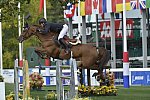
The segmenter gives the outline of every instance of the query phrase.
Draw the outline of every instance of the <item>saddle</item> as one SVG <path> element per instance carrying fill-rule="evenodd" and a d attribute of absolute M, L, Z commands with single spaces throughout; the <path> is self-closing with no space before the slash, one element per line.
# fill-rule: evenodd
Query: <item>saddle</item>
<path fill-rule="evenodd" d="M 65 34 L 64 39 L 66 43 L 64 44 L 68 45 L 69 49 L 70 48 L 75 45 L 81 44 L 81 40 L 80 42 L 79 37 L 73 38 L 75 39 L 71 39 L 66 35 Z M 56 35 L 53 39 L 56 45 L 62 47 L 63 47 L 60 42 L 59 42 L 57 38 L 59 37 L 57 36 Z"/>
<path fill-rule="evenodd" d="M 74 45 L 81 44 L 81 40 L 80 42 L 79 38 L 75 37 L 77 38 L 71 39 L 69 37 L 65 35 L 64 38 L 66 42 L 72 45 Z"/>

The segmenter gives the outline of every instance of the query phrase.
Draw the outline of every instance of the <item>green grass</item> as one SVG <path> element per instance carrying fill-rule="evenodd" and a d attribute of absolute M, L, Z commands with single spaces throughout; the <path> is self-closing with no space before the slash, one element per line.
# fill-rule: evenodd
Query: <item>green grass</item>
<path fill-rule="evenodd" d="M 90 99 L 91 100 L 150 100 L 150 86 L 133 86 L 129 88 L 124 88 L 121 86 L 116 87 L 118 88 L 118 92 L 117 96 L 93 96 L 89 97 Z M 48 92 L 48 90 L 54 90 L 57 88 L 54 86 L 52 87 L 51 85 L 50 87 L 46 87 L 42 88 L 46 91 L 31 91 L 31 96 L 34 98 L 38 97 L 36 96 L 40 97 L 40 100 L 45 100 L 45 97 Z M 6 95 L 9 94 L 9 91 L 14 91 L 14 85 L 12 84 L 8 84 L 7 82 L 6 87 Z"/>
<path fill-rule="evenodd" d="M 30 93 L 32 98 L 36 98 L 39 97 L 40 100 L 45 100 L 45 97 L 48 92 L 49 92 L 48 89 L 45 89 L 45 91 L 41 91 L 31 90 Z M 14 84 L 12 84 L 6 83 L 5 87 L 6 91 L 6 95 L 10 94 L 9 93 L 14 91 Z M 55 89 L 55 87 L 49 87 L 50 91 L 51 90 Z M 21 94 L 23 93 L 21 92 L 20 92 Z M 35 99 L 35 100 L 36 100 L 37 99 Z"/>

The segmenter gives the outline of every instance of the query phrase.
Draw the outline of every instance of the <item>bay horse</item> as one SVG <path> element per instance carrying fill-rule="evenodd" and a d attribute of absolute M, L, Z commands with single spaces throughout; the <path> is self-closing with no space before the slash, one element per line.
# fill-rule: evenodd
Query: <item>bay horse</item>
<path fill-rule="evenodd" d="M 79 44 L 71 47 L 72 55 L 73 53 L 73 58 L 77 60 L 80 60 L 80 63 L 78 65 L 79 70 L 80 68 L 87 69 L 98 70 L 98 74 L 97 72 L 96 75 L 99 75 L 99 79 L 104 79 L 103 72 L 103 70 L 105 66 L 108 62 L 109 60 L 109 55 L 110 57 L 108 50 L 103 47 L 96 48 L 95 46 L 88 44 Z M 32 25 L 27 28 L 23 30 L 23 31 L 19 37 L 18 39 L 20 43 L 34 35 L 35 36 L 41 41 L 41 47 L 37 47 L 35 48 L 35 52 L 41 57 L 43 58 L 52 57 L 56 59 L 70 59 L 71 55 L 70 53 L 68 54 L 65 53 L 65 50 L 60 48 L 60 46 L 55 43 L 54 38 L 60 33 L 49 32 L 49 33 L 44 35 L 36 31 L 38 28 L 42 28 L 38 25 Z M 45 57 L 41 54 L 46 54 L 46 57 Z"/>

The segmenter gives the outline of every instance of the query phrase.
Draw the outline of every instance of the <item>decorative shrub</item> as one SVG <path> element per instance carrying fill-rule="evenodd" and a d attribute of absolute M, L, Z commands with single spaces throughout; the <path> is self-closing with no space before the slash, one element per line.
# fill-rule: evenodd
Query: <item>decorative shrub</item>
<path fill-rule="evenodd" d="M 35 72 L 33 73 L 29 76 L 30 89 L 41 89 L 41 87 L 42 87 L 44 82 L 43 78 L 39 73 Z"/>
<path fill-rule="evenodd" d="M 6 100 L 15 100 L 15 94 L 12 92 L 10 92 L 10 94 L 6 96 Z M 23 95 L 19 93 L 19 100 L 21 99 L 22 100 L 23 99 Z"/>
<path fill-rule="evenodd" d="M 114 86 L 94 86 L 96 87 L 93 86 L 89 87 L 91 86 L 87 86 L 81 85 L 83 86 L 79 86 L 78 89 L 78 93 L 82 96 L 96 95 L 117 95 L 117 88 Z"/>
<path fill-rule="evenodd" d="M 4 79 L 2 75 L 0 75 L 0 82 L 4 82 Z"/>
<path fill-rule="evenodd" d="M 52 91 L 50 92 L 46 95 L 46 100 L 57 100 L 55 92 Z"/>

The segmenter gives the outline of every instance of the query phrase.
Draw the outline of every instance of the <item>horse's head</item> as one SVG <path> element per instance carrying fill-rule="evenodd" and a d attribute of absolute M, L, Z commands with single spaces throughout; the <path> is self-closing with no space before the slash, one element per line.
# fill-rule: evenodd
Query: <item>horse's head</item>
<path fill-rule="evenodd" d="M 38 31 L 36 31 L 38 27 L 39 26 L 33 25 L 27 27 L 26 28 L 25 26 L 23 32 L 21 34 L 18 39 L 21 44 L 24 40 L 25 40 L 29 38 L 33 35 L 36 35 L 34 34 Z"/>

